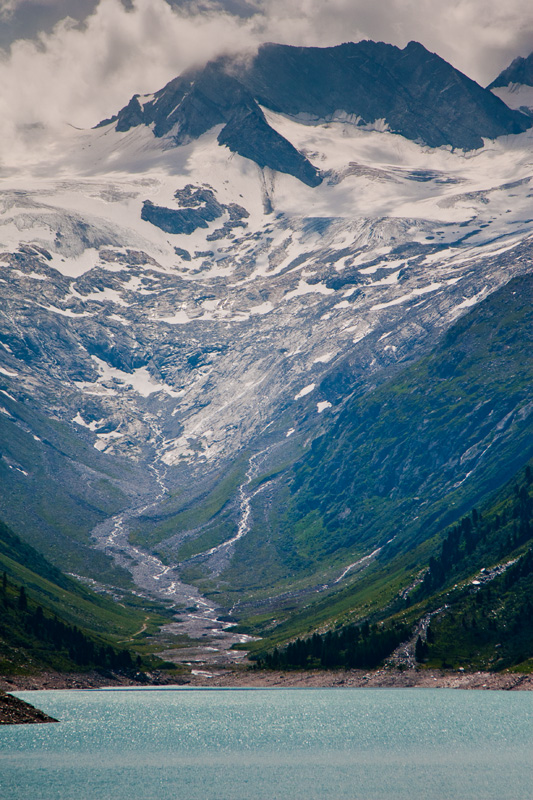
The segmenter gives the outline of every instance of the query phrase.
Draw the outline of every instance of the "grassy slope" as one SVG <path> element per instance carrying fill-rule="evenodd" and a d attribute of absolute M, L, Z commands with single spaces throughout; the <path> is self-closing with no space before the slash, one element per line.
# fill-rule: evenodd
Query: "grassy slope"
<path fill-rule="evenodd" d="M 399 554 L 385 565 L 378 562 L 334 596 L 318 600 L 269 630 L 260 618 L 244 629 L 257 632 L 262 629 L 267 637 L 252 647 L 259 656 L 299 636 L 304 638 L 317 630 L 344 631 L 347 626 L 367 620 L 390 627 L 395 624 L 406 624 L 412 628 L 427 614 L 437 612 L 430 626 L 431 632 L 423 661 L 427 666 L 498 670 L 512 668 L 527 671 L 533 670 L 533 496 L 533 460 L 503 487 L 456 525 L 445 528 L 409 554 Z M 450 559 L 449 541 L 454 538 L 459 542 Z"/>
<path fill-rule="evenodd" d="M 157 548 L 163 542 L 158 551 L 164 556 L 169 552 L 169 542 L 172 546 L 172 559 L 182 560 L 209 548 L 234 535 L 234 523 L 229 513 L 238 488 L 244 479 L 247 461 L 246 454 L 242 454 L 234 463 L 231 468 L 211 477 L 207 482 L 197 486 L 190 486 L 171 493 L 157 511 L 157 516 L 146 514 L 138 519 L 130 537 L 134 543 Z M 191 535 L 192 531 L 198 534 L 194 539 Z"/>
<path fill-rule="evenodd" d="M 8 413 L 0 414 L 0 516 L 51 561 L 61 568 L 120 585 L 131 584 L 128 573 L 115 567 L 111 559 L 90 547 L 90 531 L 94 526 L 132 502 L 131 496 L 142 477 L 134 465 L 112 459 L 94 449 L 91 443 L 84 441 L 82 433 L 78 436 L 65 423 L 44 417 L 28 403 L 17 402 L 3 395 L 2 403 Z"/>
<path fill-rule="evenodd" d="M 24 629 L 23 618 L 18 612 L 16 600 L 18 596 L 19 587 L 23 586 L 29 599 L 29 609 L 33 610 L 40 604 L 48 618 L 56 616 L 66 625 L 79 627 L 95 641 L 121 647 L 136 647 L 136 635 L 143 628 L 148 634 L 155 632 L 161 623 L 169 621 L 155 605 L 131 595 L 123 594 L 119 601 L 96 593 L 62 573 L 29 545 L 21 540 L 6 526 L 0 522 L 0 573 L 6 573 L 8 588 L 8 601 L 6 605 L 0 597 L 0 647 L 3 673 L 23 669 L 29 665 L 34 669 L 44 666 L 52 666 L 60 669 L 73 667 L 64 656 L 55 658 L 52 647 L 45 647 Z"/>

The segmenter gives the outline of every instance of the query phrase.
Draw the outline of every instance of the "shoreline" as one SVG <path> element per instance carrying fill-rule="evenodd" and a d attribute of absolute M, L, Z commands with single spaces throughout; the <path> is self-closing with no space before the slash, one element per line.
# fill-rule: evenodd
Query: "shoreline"
<path fill-rule="evenodd" d="M 145 681 L 116 674 L 84 673 L 59 673 L 47 672 L 36 675 L 0 677 L 0 692 L 64 689 L 94 689 L 117 686 L 174 686 L 228 688 L 436 688 L 479 690 L 533 691 L 533 674 L 511 673 L 462 672 L 436 670 L 392 670 L 384 669 L 373 671 L 356 670 L 288 672 L 206 668 L 176 677 L 163 673 L 152 673 Z"/>

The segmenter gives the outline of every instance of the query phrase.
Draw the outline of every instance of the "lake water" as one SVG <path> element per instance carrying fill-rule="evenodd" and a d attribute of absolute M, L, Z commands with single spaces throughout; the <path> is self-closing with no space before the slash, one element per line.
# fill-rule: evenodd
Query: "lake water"
<path fill-rule="evenodd" d="M 16 692 L 19 696 L 61 720 L 60 724 L 0 727 L 0 797 L 15 800 L 291 800 L 530 800 L 533 796 L 533 693 L 447 690 L 268 689 L 240 690 L 161 688 L 136 690 Z"/>

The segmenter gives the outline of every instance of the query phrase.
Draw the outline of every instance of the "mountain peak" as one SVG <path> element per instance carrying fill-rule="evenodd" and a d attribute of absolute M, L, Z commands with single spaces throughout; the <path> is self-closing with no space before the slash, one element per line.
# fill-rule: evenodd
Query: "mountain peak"
<path fill-rule="evenodd" d="M 503 70 L 491 84 L 487 88 L 489 89 L 506 87 L 512 84 L 524 85 L 529 86 L 533 86 L 533 51 L 528 57 L 516 57 L 507 68 Z"/>
<path fill-rule="evenodd" d="M 465 150 L 483 147 L 483 139 L 525 131 L 532 122 L 524 114 L 510 109 L 497 97 L 471 80 L 419 43 L 412 40 L 403 50 L 393 45 L 367 40 L 356 43 L 349 42 L 333 47 L 297 47 L 273 43 L 263 44 L 254 56 L 239 62 L 239 68 L 235 69 L 235 57 L 221 56 L 200 69 L 187 71 L 142 103 L 137 95 L 112 119 L 100 124 L 115 124 L 117 131 L 123 132 L 140 125 L 151 125 L 156 137 L 167 137 L 175 147 L 187 143 L 218 125 L 223 125 L 217 142 L 260 165 L 292 175 L 312 187 L 322 182 L 319 170 L 266 120 L 263 108 L 315 125 L 349 117 L 358 127 L 379 124 L 392 132 L 432 147 L 448 146 Z"/>

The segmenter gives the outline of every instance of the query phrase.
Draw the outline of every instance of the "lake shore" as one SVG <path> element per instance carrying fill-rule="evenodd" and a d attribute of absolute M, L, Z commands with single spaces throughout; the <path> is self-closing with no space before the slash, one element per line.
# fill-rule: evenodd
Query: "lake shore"
<path fill-rule="evenodd" d="M 522 691 L 533 691 L 533 675 L 513 673 L 460 672 L 437 670 L 393 670 L 385 669 L 369 672 L 358 670 L 342 671 L 260 671 L 241 669 L 219 669 L 206 667 L 197 669 L 178 678 L 162 673 L 153 673 L 146 682 L 119 675 L 96 673 L 60 673 L 48 672 L 30 676 L 11 676 L 7 678 L 0 677 L 0 692 L 52 689 L 94 689 L 113 686 L 169 685 L 186 685 L 192 687 L 245 688 L 433 688 Z"/>

